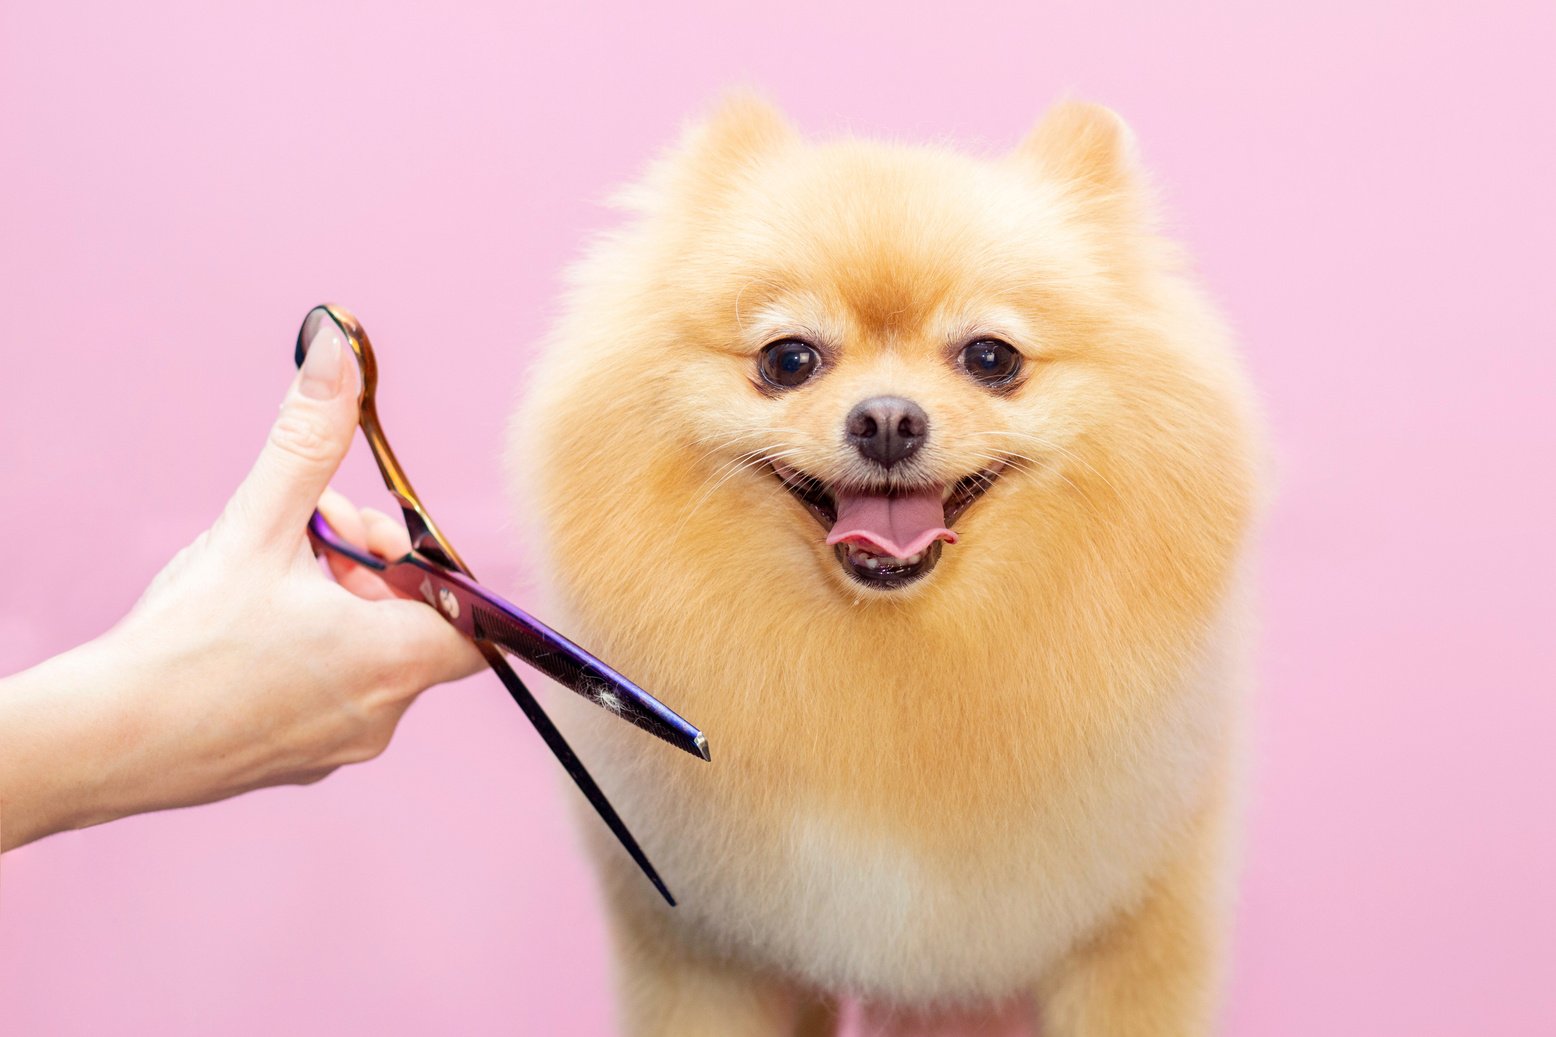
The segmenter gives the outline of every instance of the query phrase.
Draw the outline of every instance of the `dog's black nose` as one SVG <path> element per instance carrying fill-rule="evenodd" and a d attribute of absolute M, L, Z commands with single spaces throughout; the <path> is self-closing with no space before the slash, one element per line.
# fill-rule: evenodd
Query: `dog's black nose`
<path fill-rule="evenodd" d="M 888 468 L 910 457 L 921 447 L 928 435 L 928 417 L 921 407 L 909 400 L 893 396 L 879 396 L 862 401 L 849 413 L 845 426 L 847 438 L 865 458 L 875 461 Z"/>

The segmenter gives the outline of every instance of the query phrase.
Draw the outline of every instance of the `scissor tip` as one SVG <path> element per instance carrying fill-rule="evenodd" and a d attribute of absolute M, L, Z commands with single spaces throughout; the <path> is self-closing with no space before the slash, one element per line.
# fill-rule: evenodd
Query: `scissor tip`
<path fill-rule="evenodd" d="M 707 738 L 705 734 L 698 733 L 694 741 L 694 745 L 699 755 L 707 762 L 711 762 L 711 757 Z"/>
<path fill-rule="evenodd" d="M 653 870 L 652 866 L 640 861 L 640 865 L 644 867 L 645 872 L 656 889 L 662 896 L 668 906 L 673 908 L 679 905 L 674 896 L 657 873 Z"/>

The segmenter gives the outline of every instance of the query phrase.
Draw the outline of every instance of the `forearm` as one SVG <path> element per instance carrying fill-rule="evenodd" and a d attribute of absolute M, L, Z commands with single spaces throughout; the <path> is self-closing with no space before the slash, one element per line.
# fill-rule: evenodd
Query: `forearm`
<path fill-rule="evenodd" d="M 236 637 L 207 636 L 215 623 L 202 627 L 199 636 L 161 638 L 167 624 L 128 621 L 96 640 L 0 682 L 0 810 L 4 815 L 0 851 L 65 830 L 86 827 L 134 814 L 210 802 L 268 784 L 294 779 L 307 765 L 288 766 L 287 738 L 267 739 L 270 707 L 287 714 L 294 709 L 280 692 L 234 693 L 235 675 L 255 673 L 261 665 Z"/>
<path fill-rule="evenodd" d="M 0 810 L 5 820 L 0 832 L 0 851 L 8 850 L 59 831 L 90 826 L 150 807 L 142 802 L 148 784 L 142 727 L 148 722 L 147 696 L 136 694 L 135 682 L 145 683 L 148 675 L 127 664 L 112 633 L 0 681 Z"/>

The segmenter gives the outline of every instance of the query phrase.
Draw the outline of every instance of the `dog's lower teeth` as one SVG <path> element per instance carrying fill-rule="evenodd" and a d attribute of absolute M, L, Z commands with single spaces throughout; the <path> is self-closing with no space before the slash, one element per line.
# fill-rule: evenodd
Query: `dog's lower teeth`
<path fill-rule="evenodd" d="M 924 559 L 924 553 L 920 552 L 904 558 L 892 556 L 872 554 L 858 549 L 850 551 L 851 560 L 855 564 L 868 569 L 877 570 L 884 568 L 907 568 L 918 564 Z"/>
<path fill-rule="evenodd" d="M 852 574 L 855 580 L 865 585 L 883 588 L 902 586 L 914 581 L 932 569 L 938 557 L 938 544 L 931 544 L 929 548 L 904 557 L 875 553 L 860 543 L 846 542 L 836 547 L 837 558 Z"/>

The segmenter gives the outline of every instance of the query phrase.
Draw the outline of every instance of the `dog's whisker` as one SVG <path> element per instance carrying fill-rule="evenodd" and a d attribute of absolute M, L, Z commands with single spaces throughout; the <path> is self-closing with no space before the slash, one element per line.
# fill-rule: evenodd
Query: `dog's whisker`
<path fill-rule="evenodd" d="M 722 463 L 700 482 L 693 492 L 698 495 L 692 510 L 701 504 L 704 498 L 716 489 L 717 483 L 704 494 L 703 489 L 716 480 L 723 481 L 721 477 L 729 470 L 738 468 L 760 454 L 760 451 L 748 451 Z M 684 525 L 685 516 L 681 523 Z M 687 517 L 691 514 L 689 510 Z"/>
<path fill-rule="evenodd" d="M 1073 451 L 1044 437 L 1028 432 L 1016 430 L 973 430 L 967 435 L 990 437 L 1011 437 L 1029 440 L 1046 449 L 1086 469 L 1105 485 L 1116 496 L 1122 499 L 1123 495 L 1113 483 L 1094 466 Z"/>
<path fill-rule="evenodd" d="M 801 430 L 775 427 L 768 427 L 739 433 L 723 439 L 703 445 L 705 456 L 714 456 L 726 450 L 735 448 L 744 441 L 755 439 L 771 444 L 776 440 L 777 445 L 786 445 L 785 441 L 779 438 L 782 434 L 795 439 L 803 438 L 804 434 Z"/>
<path fill-rule="evenodd" d="M 704 486 L 716 476 L 718 481 L 699 495 L 693 504 L 685 513 L 672 535 L 672 539 L 678 538 L 687 523 L 700 508 L 727 482 L 744 471 L 801 452 L 797 447 L 763 451 L 750 451 L 723 465 L 702 482 Z"/>
<path fill-rule="evenodd" d="M 1101 514 L 1096 504 L 1081 487 L 1056 467 L 1044 464 L 1037 459 L 1021 453 L 992 454 L 982 451 L 974 451 L 974 456 L 987 461 L 1004 464 L 1017 473 L 1036 477 L 1045 471 L 1050 472 L 1076 492 L 1077 496 L 1096 514 Z M 986 490 L 992 483 L 992 478 L 987 472 L 979 472 L 978 483 Z"/>

